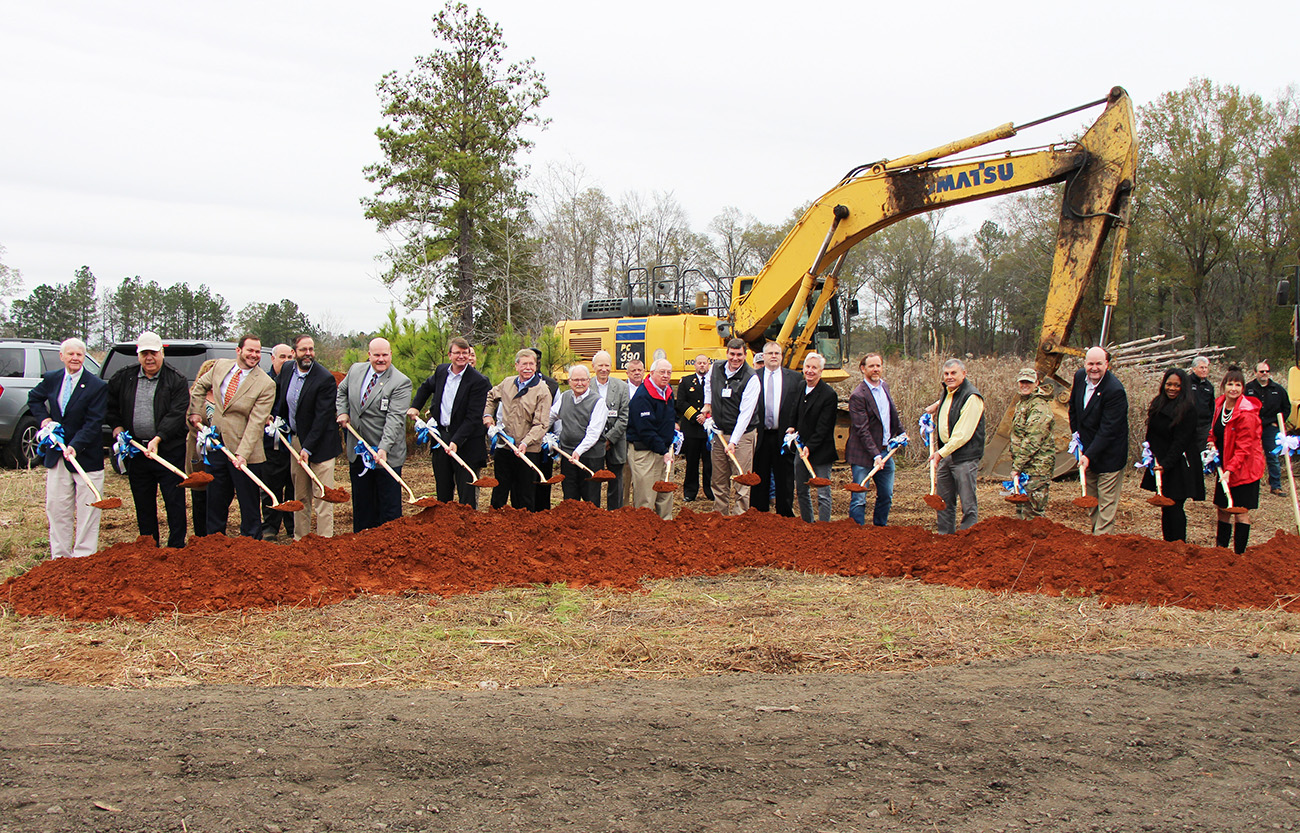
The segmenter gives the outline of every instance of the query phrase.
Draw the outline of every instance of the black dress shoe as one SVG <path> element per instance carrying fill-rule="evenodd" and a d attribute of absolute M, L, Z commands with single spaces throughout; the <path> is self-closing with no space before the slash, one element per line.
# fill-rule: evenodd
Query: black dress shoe
<path fill-rule="evenodd" d="M 1275 496 L 1285 496 L 1285 492 L 1279 488 L 1271 488 L 1271 494 Z"/>
<path fill-rule="evenodd" d="M 683 499 L 686 502 L 692 502 L 696 500 L 696 495 L 684 495 Z"/>

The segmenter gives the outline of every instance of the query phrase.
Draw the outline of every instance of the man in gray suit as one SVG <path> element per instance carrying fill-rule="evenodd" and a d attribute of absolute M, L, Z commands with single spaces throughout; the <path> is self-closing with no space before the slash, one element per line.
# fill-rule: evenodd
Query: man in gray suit
<path fill-rule="evenodd" d="M 341 425 L 350 424 L 376 452 L 377 460 L 386 462 L 400 475 L 406 456 L 406 413 L 411 404 L 412 384 L 409 378 L 392 366 L 391 345 L 384 338 L 375 338 L 369 344 L 369 361 L 353 364 L 338 389 L 336 400 L 337 422 Z M 359 532 L 402 517 L 402 490 L 396 480 L 380 467 L 367 473 L 351 434 L 346 444 L 353 495 L 353 530 Z"/>
<path fill-rule="evenodd" d="M 623 506 L 624 487 L 624 469 L 627 458 L 626 433 L 629 412 L 630 394 L 628 385 L 616 379 L 611 380 L 612 358 L 608 352 L 601 350 L 593 356 L 592 363 L 595 376 L 593 386 L 604 401 L 607 415 L 605 431 L 602 438 L 605 445 L 605 468 L 616 475 L 616 479 L 608 482 L 607 502 L 606 507 L 611 510 Z M 600 505 L 598 493 L 596 504 Z"/>

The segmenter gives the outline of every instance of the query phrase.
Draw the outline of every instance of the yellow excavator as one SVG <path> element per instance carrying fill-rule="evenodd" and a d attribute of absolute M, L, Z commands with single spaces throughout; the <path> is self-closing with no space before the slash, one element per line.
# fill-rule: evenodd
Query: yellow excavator
<path fill-rule="evenodd" d="M 732 278 L 725 307 L 721 303 L 725 287 L 683 298 L 686 276 L 645 270 L 629 274 L 627 297 L 586 302 L 581 319 L 561 322 L 556 327 L 569 350 L 586 361 L 599 349 L 610 350 L 620 371 L 630 359 L 669 358 L 679 379 L 698 353 L 721 359 L 727 339 L 740 336 L 757 353 L 769 338 L 784 346 L 786 365 L 798 369 L 810 348 L 827 357 L 828 381 L 844 380 L 842 338 L 836 292 L 843 259 L 854 245 L 883 228 L 920 213 L 1056 183 L 1065 182 L 1056 248 L 1036 361 L 1039 376 L 1069 388 L 1056 374 L 1063 357 L 1084 352 L 1066 344 L 1107 238 L 1112 238 L 1112 256 L 1105 290 L 1101 342 L 1105 343 L 1116 299 L 1138 158 L 1132 102 L 1125 90 L 1115 86 L 1106 97 L 1024 125 L 1008 124 L 919 153 L 855 168 L 807 210 L 757 275 Z M 952 157 L 1016 135 L 1021 130 L 1103 104 L 1105 110 L 1079 139 L 1029 150 Z M 982 474 L 992 474 L 1009 438 L 1009 412 L 987 444 Z M 1059 470 L 1073 465 L 1073 458 L 1061 453 Z"/>

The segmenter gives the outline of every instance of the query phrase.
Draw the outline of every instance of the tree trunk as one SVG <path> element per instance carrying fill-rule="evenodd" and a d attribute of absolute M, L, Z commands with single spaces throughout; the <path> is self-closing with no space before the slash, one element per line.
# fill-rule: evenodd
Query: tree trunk
<path fill-rule="evenodd" d="M 460 333 L 465 337 L 472 337 L 474 324 L 473 298 L 474 294 L 474 263 L 471 244 L 473 222 L 467 211 L 462 211 L 458 217 L 457 260 L 457 294 L 459 310 L 459 323 Z"/>

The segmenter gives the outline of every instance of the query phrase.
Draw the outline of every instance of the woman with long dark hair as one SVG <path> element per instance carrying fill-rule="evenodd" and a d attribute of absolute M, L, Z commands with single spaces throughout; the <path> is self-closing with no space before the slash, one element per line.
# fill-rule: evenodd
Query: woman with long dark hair
<path fill-rule="evenodd" d="M 1258 508 L 1260 480 L 1265 469 L 1261 435 L 1260 401 L 1244 394 L 1245 378 L 1239 367 L 1231 364 L 1222 381 L 1222 394 L 1216 400 L 1210 438 L 1220 455 L 1220 463 L 1234 506 L 1249 510 Z M 1231 541 L 1236 554 L 1246 550 L 1250 530 L 1249 513 L 1232 514 L 1225 511 L 1228 504 L 1220 479 L 1215 488 L 1214 503 L 1219 508 L 1216 541 L 1216 546 L 1227 547 Z"/>
<path fill-rule="evenodd" d="M 1163 495 L 1173 501 L 1173 505 L 1162 507 L 1162 536 L 1165 541 L 1186 541 L 1186 515 L 1184 503 L 1187 499 L 1199 501 L 1205 498 L 1204 480 L 1201 473 L 1200 454 L 1206 438 L 1198 436 L 1196 403 L 1188 377 L 1181 369 L 1171 368 L 1164 373 L 1159 390 L 1148 407 L 1146 439 L 1154 459 L 1154 469 L 1160 472 Z M 1147 470 L 1142 477 L 1141 488 L 1152 492 L 1157 488 L 1152 470 Z"/>

